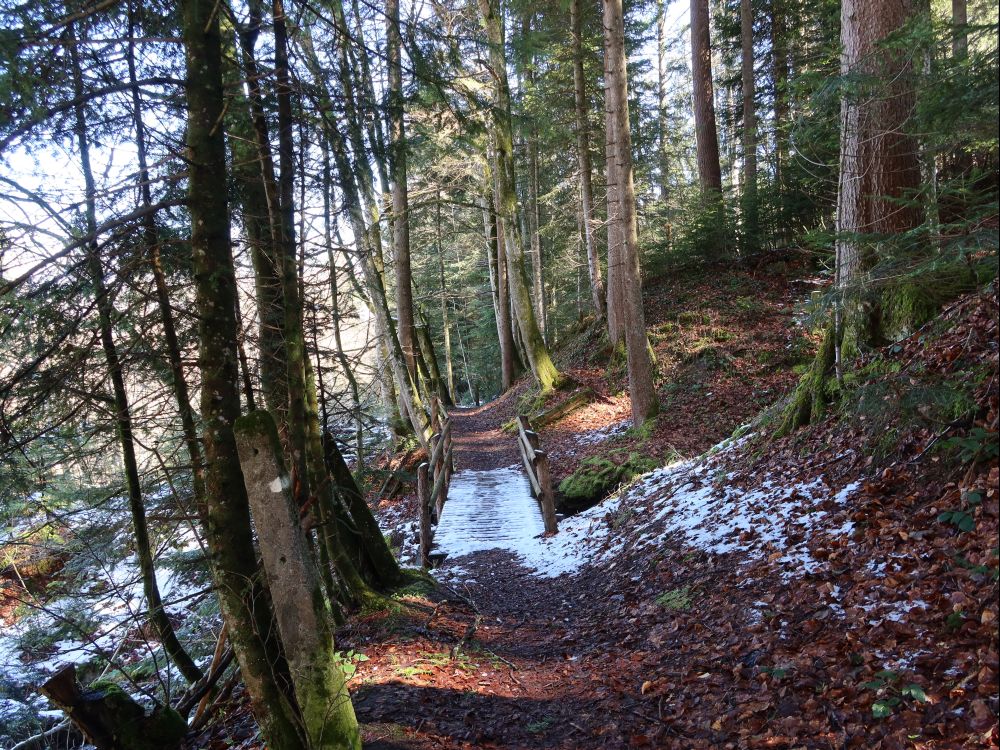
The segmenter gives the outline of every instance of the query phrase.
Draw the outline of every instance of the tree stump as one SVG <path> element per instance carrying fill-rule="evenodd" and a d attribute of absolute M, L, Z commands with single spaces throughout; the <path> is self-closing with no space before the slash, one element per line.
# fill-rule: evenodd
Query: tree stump
<path fill-rule="evenodd" d="M 111 683 L 103 683 L 84 690 L 77 680 L 75 666 L 71 664 L 61 669 L 40 687 L 40 692 L 63 710 L 88 741 L 100 750 L 175 750 L 189 729 L 183 718 L 170 707 L 158 706 L 147 716 L 145 709 L 119 687 Z"/>

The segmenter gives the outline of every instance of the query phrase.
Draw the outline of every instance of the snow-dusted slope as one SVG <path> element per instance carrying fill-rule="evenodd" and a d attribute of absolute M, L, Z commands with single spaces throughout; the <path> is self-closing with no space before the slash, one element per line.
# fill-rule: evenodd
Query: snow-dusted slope
<path fill-rule="evenodd" d="M 670 541 L 715 554 L 743 553 L 748 560 L 769 557 L 787 576 L 809 571 L 816 565 L 806 544 L 818 535 L 846 536 L 853 527 L 837 513 L 858 486 L 829 487 L 819 477 L 804 481 L 790 481 L 770 476 L 757 477 L 746 486 L 732 485 L 733 476 L 722 469 L 722 460 L 743 442 L 729 439 L 699 458 L 679 462 L 646 474 L 614 496 L 584 512 L 560 522 L 558 535 L 544 538 L 538 506 L 529 493 L 525 476 L 515 467 L 488 472 L 464 472 L 456 474 L 436 539 L 439 548 L 450 556 L 441 572 L 444 576 L 463 577 L 461 556 L 480 550 L 501 549 L 516 554 L 524 566 L 543 578 L 571 574 L 587 564 L 602 561 L 609 564 L 625 549 L 653 549 Z"/>

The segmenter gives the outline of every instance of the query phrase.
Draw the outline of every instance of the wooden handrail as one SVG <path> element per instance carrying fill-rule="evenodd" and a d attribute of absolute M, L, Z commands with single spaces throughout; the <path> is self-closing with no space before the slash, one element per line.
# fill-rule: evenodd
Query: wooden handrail
<path fill-rule="evenodd" d="M 523 465 L 528 476 L 532 492 L 540 504 L 546 533 L 553 534 L 558 531 L 555 510 L 554 497 L 551 484 L 551 475 L 547 454 L 540 449 L 540 437 L 531 427 L 530 422 L 526 416 L 520 414 L 517 418 L 518 428 L 518 443 Z"/>

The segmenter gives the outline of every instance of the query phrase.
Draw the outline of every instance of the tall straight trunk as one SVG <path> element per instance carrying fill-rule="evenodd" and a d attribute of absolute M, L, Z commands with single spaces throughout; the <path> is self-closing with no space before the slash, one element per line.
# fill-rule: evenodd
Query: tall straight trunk
<path fill-rule="evenodd" d="M 309 428 L 308 422 L 305 365 L 307 359 L 303 321 L 303 307 L 300 292 L 295 225 L 294 188 L 296 165 L 294 141 L 292 95 L 288 58 L 288 34 L 283 0 L 273 0 L 272 5 L 275 52 L 275 81 L 276 87 L 279 170 L 278 175 L 280 222 L 277 233 L 281 237 L 282 259 L 282 285 L 284 301 L 283 334 L 285 365 L 287 369 L 288 399 L 287 435 L 294 495 L 302 508 L 310 497 L 307 441 Z"/>
<path fill-rule="evenodd" d="M 441 202 L 440 190 L 436 190 L 435 222 L 435 233 L 440 289 L 440 303 L 446 372 L 446 386 L 449 393 L 457 400 L 457 395 L 455 387 L 453 360 L 448 309 L 448 297 L 445 277 L 444 254 L 441 229 Z"/>
<path fill-rule="evenodd" d="M 657 103 L 659 182 L 660 192 L 660 200 L 666 203 L 669 195 L 669 155 L 666 65 L 665 55 L 666 49 L 666 18 L 667 0 L 657 0 L 657 17 L 656 21 L 657 35 L 656 39 L 657 55 Z"/>
<path fill-rule="evenodd" d="M 618 213 L 623 241 L 620 247 L 620 257 L 626 352 L 633 425 L 639 425 L 658 413 L 659 407 L 653 376 L 653 368 L 644 317 L 639 259 L 630 129 L 627 70 L 624 40 L 624 18 L 622 0 L 603 0 L 605 39 L 605 55 L 608 60 L 607 71 L 608 108 L 614 119 L 614 150 L 607 153 L 609 168 L 614 164 L 620 208 Z"/>
<path fill-rule="evenodd" d="M 608 331 L 610 343 L 617 349 L 622 343 L 625 337 L 626 317 L 624 309 L 624 290 L 622 280 L 622 249 L 624 241 L 621 211 L 620 178 L 617 162 L 609 158 L 606 162 L 607 264 L 607 283 L 606 298 Z M 611 60 L 606 53 L 604 62 L 605 86 L 605 153 L 609 155 L 617 153 L 618 135 L 616 131 L 618 123 L 608 85 L 612 74 L 610 70 Z"/>
<path fill-rule="evenodd" d="M 964 60 L 968 55 L 968 33 L 967 29 L 968 21 L 968 5 L 967 0 L 952 0 L 952 23 L 953 29 L 952 54 L 955 59 Z"/>
<path fill-rule="evenodd" d="M 245 136 L 254 146 L 255 157 L 252 161 L 244 157 L 243 140 L 234 138 L 231 148 L 234 154 L 234 170 L 241 183 L 245 226 L 250 244 L 258 311 L 261 385 L 266 405 L 275 417 L 286 443 L 289 403 L 288 376 L 284 351 L 284 249 L 280 226 L 282 221 L 279 192 L 262 87 L 262 75 L 256 59 L 256 44 L 262 21 L 262 0 L 252 0 L 248 24 L 238 30 L 240 60 L 247 86 L 247 104 L 250 120 L 248 128 L 233 117 L 234 125 L 248 131 Z"/>
<path fill-rule="evenodd" d="M 274 613 L 260 579 L 247 497 L 232 427 L 239 416 L 239 397 L 235 310 L 236 283 L 231 250 L 226 157 L 222 121 L 224 110 L 220 25 L 215 6 L 202 0 L 183 0 L 181 4 L 187 75 L 187 156 L 196 300 L 199 325 L 203 436 L 206 465 L 205 483 L 206 497 L 204 524 L 214 578 L 223 615 L 257 722 L 268 745 L 276 750 L 301 749 L 298 713 L 286 693 L 289 677 L 285 660 L 273 635 Z"/>
<path fill-rule="evenodd" d="M 411 377 L 416 377 L 416 339 L 410 252 L 407 174 L 407 148 L 405 131 L 403 99 L 399 0 L 386 0 L 386 30 L 389 86 L 388 111 L 390 126 L 390 165 L 392 190 L 394 256 L 395 266 L 397 321 L 400 343 Z"/>
<path fill-rule="evenodd" d="M 578 166 L 579 164 L 582 221 L 592 305 L 599 321 L 605 317 L 606 298 L 598 248 L 593 235 L 593 193 L 587 94 L 583 62 L 582 27 L 580 0 L 570 0 L 570 21 L 572 41 L 575 109 L 577 136 Z"/>
<path fill-rule="evenodd" d="M 564 379 L 555 367 L 541 333 L 532 303 L 525 263 L 525 252 L 523 238 L 517 224 L 517 209 L 516 180 L 513 156 L 513 136 L 511 122 L 511 101 L 506 69 L 506 59 L 503 28 L 497 0 L 478 0 L 480 12 L 486 29 L 489 47 L 489 59 L 494 79 L 495 91 L 494 105 L 491 111 L 496 150 L 496 199 L 497 213 L 502 222 L 502 236 L 504 240 L 512 302 L 530 368 L 542 392 L 547 392 L 560 385 Z"/>
<path fill-rule="evenodd" d="M 921 222 L 918 206 L 900 204 L 901 199 L 912 197 L 920 187 L 919 148 L 914 138 L 906 132 L 908 119 L 912 116 L 915 101 L 910 62 L 900 53 L 878 49 L 880 42 L 903 26 L 914 15 L 914 0 L 879 0 L 875 2 L 844 0 L 841 15 L 841 75 L 861 78 L 863 90 L 843 98 L 841 104 L 841 133 L 840 178 L 837 209 L 837 280 L 842 294 L 857 294 L 862 275 L 877 259 L 871 251 L 865 251 L 856 236 L 860 234 L 890 235 L 907 231 Z M 848 316 L 847 327 L 852 329 L 850 346 L 880 343 L 877 306 L 855 306 Z"/>
<path fill-rule="evenodd" d="M 548 340 L 542 251 L 540 232 L 538 157 L 538 130 L 533 115 L 529 114 L 530 121 L 526 146 L 528 166 L 527 192 L 528 204 L 526 212 L 532 262 L 532 290 L 536 316 L 543 339 Z M 526 63 L 525 77 L 526 89 L 530 93 L 535 89 L 536 72 L 533 54 Z M 530 34 L 533 16 L 530 12 L 523 17 L 523 31 L 526 38 Z"/>
<path fill-rule="evenodd" d="M 493 208 L 491 210 L 491 237 L 495 247 L 497 278 L 497 308 L 501 357 L 501 384 L 504 391 L 512 387 L 516 373 L 515 361 L 517 357 L 514 339 L 513 322 L 511 318 L 510 291 L 508 267 L 506 256 L 506 247 L 503 237 L 503 221 Z"/>
<path fill-rule="evenodd" d="M 70 24 L 68 31 L 70 38 L 69 52 L 71 61 L 75 101 L 74 112 L 74 132 L 79 150 L 85 186 L 85 216 L 87 232 L 90 238 L 86 246 L 87 267 L 93 287 L 98 311 L 100 336 L 112 388 L 115 408 L 115 421 L 121 450 L 138 563 L 150 621 L 154 627 L 167 655 L 189 682 L 195 682 L 203 676 L 193 660 L 183 647 L 164 608 L 155 573 L 154 560 L 147 523 L 135 447 L 130 408 L 121 362 L 114 339 L 114 314 L 110 293 L 105 284 L 105 274 L 98 244 L 96 209 L 96 188 L 90 158 L 90 142 L 87 129 L 83 80 L 74 26 Z"/>
<path fill-rule="evenodd" d="M 751 0 L 740 0 L 741 42 L 741 79 L 743 114 L 743 166 L 742 193 L 745 249 L 753 251 L 756 247 L 758 232 L 757 165 L 757 134 L 756 129 L 754 55 L 753 14 Z"/>
<path fill-rule="evenodd" d="M 789 70 L 787 40 L 787 21 L 785 13 L 785 6 L 788 0 L 771 0 L 771 19 L 772 77 L 774 92 L 773 118 L 775 137 L 775 167 L 776 181 L 779 191 L 783 189 L 785 174 L 789 156 L 788 130 L 789 124 L 788 89 Z"/>
<path fill-rule="evenodd" d="M 691 28 L 693 95 L 699 180 L 703 193 L 715 192 L 720 193 L 722 189 L 721 170 L 713 88 L 709 11 L 708 0 L 691 0 L 690 22 Z"/>

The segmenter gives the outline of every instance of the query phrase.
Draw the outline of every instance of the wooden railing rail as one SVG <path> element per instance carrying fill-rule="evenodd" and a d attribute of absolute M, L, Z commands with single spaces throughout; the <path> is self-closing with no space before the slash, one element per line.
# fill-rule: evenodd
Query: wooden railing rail
<path fill-rule="evenodd" d="M 432 521 L 439 523 L 447 497 L 451 476 L 454 471 L 452 433 L 451 419 L 437 397 L 431 397 L 431 423 L 432 433 L 429 444 L 430 448 L 428 460 L 418 466 L 417 483 L 417 491 L 420 508 L 420 556 L 421 564 L 425 569 L 431 567 L 430 553 L 433 535 Z"/>
<path fill-rule="evenodd" d="M 540 503 L 546 533 L 553 534 L 557 532 L 557 525 L 550 469 L 547 455 L 540 447 L 540 440 L 526 416 L 522 415 L 517 417 L 518 429 L 518 443 L 523 464 L 529 479 L 533 495 Z"/>

